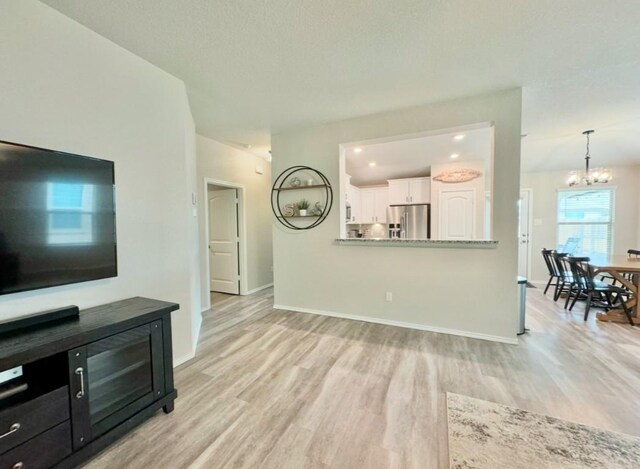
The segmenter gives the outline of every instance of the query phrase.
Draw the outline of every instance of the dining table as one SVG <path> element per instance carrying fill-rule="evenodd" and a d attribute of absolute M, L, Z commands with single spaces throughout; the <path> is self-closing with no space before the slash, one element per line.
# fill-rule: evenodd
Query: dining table
<path fill-rule="evenodd" d="M 637 320 L 639 311 L 639 304 L 638 297 L 640 290 L 640 257 L 624 255 L 609 255 L 607 256 L 592 256 L 590 263 L 594 269 L 596 275 L 600 275 L 605 274 L 611 277 L 628 289 L 630 293 L 630 297 L 627 302 L 627 306 L 631 309 L 635 324 L 640 324 L 640 320 Z M 597 313 L 597 319 L 603 321 L 629 323 L 628 319 L 621 307 Z"/>

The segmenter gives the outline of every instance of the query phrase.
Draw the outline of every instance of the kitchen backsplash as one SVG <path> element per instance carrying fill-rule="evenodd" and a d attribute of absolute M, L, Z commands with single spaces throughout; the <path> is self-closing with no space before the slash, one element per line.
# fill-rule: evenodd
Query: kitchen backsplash
<path fill-rule="evenodd" d="M 388 226 L 385 224 L 367 224 L 355 225 L 351 224 L 353 225 L 349 225 L 348 234 L 349 237 L 358 237 L 352 235 L 353 230 L 362 232 L 364 238 L 388 238 Z"/>

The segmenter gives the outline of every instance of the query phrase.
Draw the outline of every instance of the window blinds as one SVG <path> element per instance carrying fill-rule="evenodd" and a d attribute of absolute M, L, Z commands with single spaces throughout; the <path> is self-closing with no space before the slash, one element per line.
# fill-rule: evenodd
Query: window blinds
<path fill-rule="evenodd" d="M 606 256 L 610 254 L 611 248 L 613 217 L 613 189 L 586 189 L 584 190 L 562 190 L 558 191 L 557 217 L 558 233 L 557 243 L 559 251 L 575 255 L 594 257 Z"/>

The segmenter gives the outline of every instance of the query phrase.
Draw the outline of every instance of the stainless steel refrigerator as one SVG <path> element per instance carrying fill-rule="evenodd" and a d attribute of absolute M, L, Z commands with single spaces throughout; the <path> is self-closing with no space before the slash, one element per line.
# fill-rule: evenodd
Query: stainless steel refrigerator
<path fill-rule="evenodd" d="M 430 239 L 430 204 L 423 205 L 409 205 L 391 206 L 387 208 L 387 223 L 389 227 L 389 238 L 414 239 Z"/>

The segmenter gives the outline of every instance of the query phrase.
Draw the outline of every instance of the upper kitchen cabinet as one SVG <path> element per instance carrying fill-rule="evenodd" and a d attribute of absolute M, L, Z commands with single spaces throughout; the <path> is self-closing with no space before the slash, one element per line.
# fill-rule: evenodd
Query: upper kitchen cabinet
<path fill-rule="evenodd" d="M 386 223 L 386 216 L 387 208 L 389 205 L 388 198 L 389 192 L 387 188 L 381 187 L 377 187 L 375 188 L 364 188 L 360 190 L 361 202 L 361 223 Z"/>
<path fill-rule="evenodd" d="M 389 180 L 389 188 L 388 201 L 389 205 L 427 204 L 431 202 L 431 182 L 429 177 L 420 177 L 418 178 L 413 178 Z"/>

